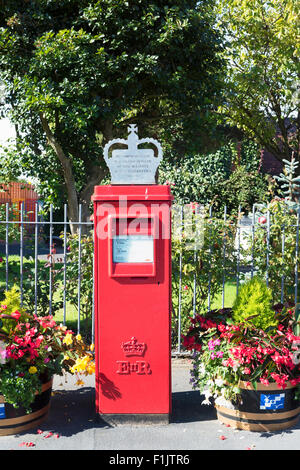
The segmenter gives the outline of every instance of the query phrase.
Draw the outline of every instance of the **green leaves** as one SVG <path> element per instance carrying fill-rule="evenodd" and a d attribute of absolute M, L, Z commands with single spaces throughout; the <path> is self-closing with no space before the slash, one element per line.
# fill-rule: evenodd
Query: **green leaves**
<path fill-rule="evenodd" d="M 299 143 L 286 128 L 289 123 L 298 128 L 296 117 L 297 113 L 292 97 L 295 92 L 295 84 L 299 77 L 299 65 L 295 59 L 299 54 L 299 40 L 297 40 L 297 23 L 293 18 L 299 14 L 299 3 L 285 0 L 274 2 L 257 0 L 231 1 L 218 0 L 217 4 L 220 17 L 220 28 L 228 38 L 229 46 L 224 52 L 228 66 L 226 81 L 226 93 L 224 105 L 220 110 L 231 125 L 236 125 L 250 136 L 255 137 L 260 144 L 266 148 L 280 160 L 289 156 L 293 149 L 297 148 Z M 283 141 L 276 141 L 275 136 L 278 128 Z"/>
<path fill-rule="evenodd" d="M 96 184 L 104 177 L 107 170 L 103 162 L 102 147 L 109 139 L 125 135 L 128 122 L 134 118 L 146 136 L 156 134 L 168 146 L 178 138 L 172 134 L 172 139 L 163 137 L 173 121 L 182 127 L 182 141 L 193 132 L 191 117 L 197 118 L 197 128 L 209 120 L 213 103 L 219 101 L 223 61 L 218 54 L 222 51 L 221 36 L 214 29 L 213 1 L 201 2 L 181 0 L 164 2 L 143 0 L 131 2 L 105 0 L 101 1 L 91 0 L 34 0 L 27 2 L 8 0 L 0 14 L 0 74 L 7 88 L 6 103 L 13 105 L 12 118 L 18 124 L 22 138 L 19 148 L 22 152 L 22 171 L 39 177 L 43 193 L 58 204 L 61 197 L 74 192 L 59 156 L 58 145 L 49 147 L 49 138 L 41 124 L 40 113 L 44 115 L 54 141 L 60 145 L 66 158 L 72 161 L 76 198 L 85 205 L 89 203 L 91 180 Z M 100 134 L 102 139 L 100 147 L 97 139 Z"/>

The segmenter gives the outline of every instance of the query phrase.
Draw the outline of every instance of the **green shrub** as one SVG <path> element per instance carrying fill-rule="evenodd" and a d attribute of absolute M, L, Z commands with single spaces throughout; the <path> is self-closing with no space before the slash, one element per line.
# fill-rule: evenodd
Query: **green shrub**
<path fill-rule="evenodd" d="M 233 305 L 233 319 L 235 323 L 247 322 L 248 321 L 256 327 L 266 330 L 270 327 L 274 327 L 278 323 L 275 316 L 275 311 L 272 307 L 272 292 L 270 288 L 268 288 L 264 280 L 255 275 L 252 279 L 241 285 L 237 296 Z"/>
<path fill-rule="evenodd" d="M 268 201 L 268 183 L 265 175 L 259 172 L 259 163 L 260 155 L 257 144 L 252 141 L 242 141 L 240 158 L 237 154 L 237 144 L 231 141 L 213 153 L 203 154 L 187 155 L 175 164 L 173 160 L 164 159 L 159 168 L 159 184 L 171 183 L 175 203 L 184 204 L 196 201 L 205 205 L 213 204 L 215 214 L 223 218 L 225 204 L 228 214 L 237 213 L 239 204 L 244 211 L 251 211 L 254 203 Z"/>
<path fill-rule="evenodd" d="M 237 213 L 239 205 L 241 206 L 241 210 L 249 213 L 252 211 L 254 203 L 262 203 L 268 201 L 268 184 L 266 176 L 256 171 L 249 172 L 246 167 L 241 165 L 236 168 L 231 174 L 228 180 L 224 181 L 219 184 L 219 190 L 217 195 L 214 200 L 214 204 L 220 215 L 223 213 L 225 205 L 227 208 L 227 213 Z"/>

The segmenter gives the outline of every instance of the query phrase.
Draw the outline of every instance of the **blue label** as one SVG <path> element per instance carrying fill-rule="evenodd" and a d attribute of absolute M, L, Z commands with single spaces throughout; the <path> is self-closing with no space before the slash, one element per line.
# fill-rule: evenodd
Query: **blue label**
<path fill-rule="evenodd" d="M 5 404 L 0 404 L 0 419 L 2 419 L 6 417 L 5 412 Z"/>
<path fill-rule="evenodd" d="M 278 394 L 261 394 L 260 397 L 260 409 L 263 410 L 275 410 L 282 409 L 284 408 L 285 394 L 286 393 L 282 393 Z"/>

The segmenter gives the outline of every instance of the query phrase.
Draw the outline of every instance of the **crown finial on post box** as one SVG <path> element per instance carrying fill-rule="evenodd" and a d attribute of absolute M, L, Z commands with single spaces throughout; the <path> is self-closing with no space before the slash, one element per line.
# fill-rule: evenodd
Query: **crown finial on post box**
<path fill-rule="evenodd" d="M 128 127 L 128 133 L 130 133 L 135 132 L 137 135 L 137 131 L 138 129 L 136 124 L 130 124 Z"/>
<path fill-rule="evenodd" d="M 128 127 L 128 139 L 114 139 L 108 142 L 104 148 L 104 158 L 111 174 L 111 184 L 155 184 L 155 175 L 159 164 L 163 157 L 161 144 L 157 140 L 150 138 L 138 139 L 138 129 L 136 124 L 130 124 Z M 157 156 L 154 155 L 154 150 L 151 148 L 144 149 L 138 148 L 138 145 L 148 143 L 155 147 L 157 151 Z M 112 150 L 112 154 L 109 158 L 109 151 L 112 146 L 119 144 L 126 145 L 128 149 L 116 149 Z"/>

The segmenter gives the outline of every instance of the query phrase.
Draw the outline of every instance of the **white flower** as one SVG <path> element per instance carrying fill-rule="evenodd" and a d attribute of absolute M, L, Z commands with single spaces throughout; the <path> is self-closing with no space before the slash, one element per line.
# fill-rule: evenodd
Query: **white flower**
<path fill-rule="evenodd" d="M 203 393 L 205 397 L 205 400 L 203 400 L 202 404 L 205 404 L 210 405 L 210 403 L 209 399 L 212 395 L 209 389 L 208 389 L 203 392 Z"/>
<path fill-rule="evenodd" d="M 205 395 L 205 399 L 207 399 L 212 396 L 211 390 L 208 388 L 206 388 L 203 392 L 204 397 Z"/>
<path fill-rule="evenodd" d="M 223 406 L 229 409 L 235 409 L 233 404 L 228 400 L 227 400 L 222 396 L 220 396 L 215 399 L 215 404 L 219 406 Z"/>
<path fill-rule="evenodd" d="M 224 380 L 220 378 L 219 378 L 215 380 L 215 384 L 219 387 L 220 387 L 224 384 Z"/>
<path fill-rule="evenodd" d="M 206 399 L 202 401 L 201 404 L 208 405 L 210 405 L 211 404 L 208 398 L 204 398 Z"/>

